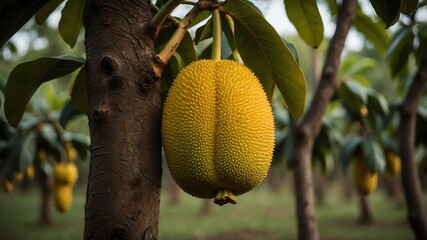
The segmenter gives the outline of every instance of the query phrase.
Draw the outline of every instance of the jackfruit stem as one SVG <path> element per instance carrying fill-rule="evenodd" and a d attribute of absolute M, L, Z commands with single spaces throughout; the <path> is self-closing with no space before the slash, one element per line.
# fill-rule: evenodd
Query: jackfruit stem
<path fill-rule="evenodd" d="M 219 11 L 218 9 L 214 9 L 212 12 L 213 32 L 212 52 L 211 58 L 213 59 L 211 60 L 221 60 L 221 23 Z"/>
<path fill-rule="evenodd" d="M 219 205 L 221 206 L 228 203 L 235 204 L 237 203 L 237 199 L 233 193 L 230 190 L 224 189 L 218 191 L 216 196 L 214 200 L 214 203 Z"/>

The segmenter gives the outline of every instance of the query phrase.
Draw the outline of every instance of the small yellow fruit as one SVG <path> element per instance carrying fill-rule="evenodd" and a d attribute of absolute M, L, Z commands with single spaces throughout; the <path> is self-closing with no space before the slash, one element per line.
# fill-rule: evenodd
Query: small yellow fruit
<path fill-rule="evenodd" d="M 15 179 L 18 183 L 22 182 L 24 178 L 24 174 L 21 172 L 15 172 Z"/>
<path fill-rule="evenodd" d="M 35 170 L 33 165 L 30 165 L 26 170 L 25 175 L 26 173 L 27 179 L 32 180 L 34 178 L 35 174 Z"/>
<path fill-rule="evenodd" d="M 57 208 L 60 212 L 64 212 L 68 211 L 71 207 L 73 198 L 72 194 L 72 190 L 73 186 L 72 185 L 56 184 L 55 183 L 53 191 L 55 204 Z"/>
<path fill-rule="evenodd" d="M 55 182 L 59 184 L 74 185 L 77 180 L 78 176 L 78 171 L 76 166 L 74 163 L 70 162 L 71 163 L 58 163 L 54 165 L 54 178 Z"/>
<path fill-rule="evenodd" d="M 378 182 L 378 174 L 376 173 L 371 173 L 368 168 L 367 164 L 363 158 L 359 156 L 354 160 L 353 169 L 353 175 L 356 188 L 359 193 L 363 195 L 367 195 L 371 193 L 376 189 Z"/>
<path fill-rule="evenodd" d="M 9 193 L 13 191 L 14 186 L 12 182 L 5 178 L 3 178 L 3 188 L 6 193 Z"/>
<path fill-rule="evenodd" d="M 188 193 L 199 198 L 214 198 L 218 196 L 224 196 L 219 205 L 229 202 L 235 202 L 235 195 L 243 194 L 260 184 L 265 177 L 271 162 L 274 145 L 274 121 L 271 107 L 262 86 L 255 75 L 245 66 L 234 61 L 226 60 L 199 60 L 188 66 L 180 72 L 170 89 L 163 108 L 162 133 L 164 148 L 168 166 L 172 175 L 179 186 Z"/>
<path fill-rule="evenodd" d="M 360 105 L 359 112 L 359 113 L 361 117 L 365 117 L 367 116 L 369 112 L 368 108 L 364 105 L 362 105 L 361 107 Z"/>
<path fill-rule="evenodd" d="M 396 176 L 401 170 L 401 160 L 399 156 L 392 152 L 388 151 L 386 154 L 386 171 L 393 176 Z"/>
<path fill-rule="evenodd" d="M 77 152 L 76 150 L 71 143 L 67 143 L 66 148 L 67 157 L 68 161 L 72 162 L 76 160 L 77 156 Z"/>

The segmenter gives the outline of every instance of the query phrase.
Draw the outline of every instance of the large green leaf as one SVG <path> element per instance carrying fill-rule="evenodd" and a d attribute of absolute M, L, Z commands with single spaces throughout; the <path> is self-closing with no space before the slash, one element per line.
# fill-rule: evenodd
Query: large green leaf
<path fill-rule="evenodd" d="M 82 113 L 75 108 L 71 100 L 71 99 L 68 101 L 67 101 L 61 111 L 59 118 L 59 122 L 64 129 L 66 125 L 71 119 L 72 119 L 77 116 L 81 115 Z"/>
<path fill-rule="evenodd" d="M 402 0 L 401 3 L 401 12 L 407 15 L 409 15 L 414 12 L 417 7 L 418 3 L 418 0 Z"/>
<path fill-rule="evenodd" d="M 50 0 L 10 0 L 3 2 L 1 7 L 0 14 L 0 47 L 2 47 L 22 26 L 30 20 L 33 15 Z"/>
<path fill-rule="evenodd" d="M 362 150 L 365 161 L 367 161 L 369 169 L 372 172 L 376 172 L 381 173 L 384 171 L 385 165 L 385 161 L 384 152 L 379 142 L 372 136 L 368 136 L 363 139 L 362 144 Z"/>
<path fill-rule="evenodd" d="M 351 161 L 355 155 L 358 148 L 361 144 L 362 143 L 362 139 L 360 136 L 356 135 L 352 135 L 348 137 L 347 137 L 341 149 L 339 157 L 341 163 L 344 169 L 346 170 L 349 165 Z"/>
<path fill-rule="evenodd" d="M 411 28 L 407 27 L 403 27 L 396 32 L 393 37 L 389 46 L 386 54 L 386 58 L 390 68 L 392 76 L 395 76 L 402 71 L 407 64 L 409 56 L 413 49 L 414 34 Z"/>
<path fill-rule="evenodd" d="M 388 113 L 389 115 L 389 108 L 388 103 L 385 97 L 381 94 L 375 91 L 371 90 L 369 91 L 368 92 L 368 105 L 369 109 L 373 109 L 375 111 L 374 112 L 378 113 L 382 116 L 385 117 Z"/>
<path fill-rule="evenodd" d="M 363 13 L 363 12 L 360 8 L 357 9 L 355 18 L 353 23 L 356 30 L 362 33 L 367 40 L 374 46 L 376 50 L 383 54 L 386 52 L 390 39 L 389 35 L 380 22 L 375 21 L 370 17 Z"/>
<path fill-rule="evenodd" d="M 84 0 L 68 0 L 63 9 L 61 18 L 59 22 L 58 29 L 60 34 L 65 42 L 73 48 L 76 42 L 83 24 Z"/>
<path fill-rule="evenodd" d="M 284 0 L 285 7 L 288 18 L 292 22 L 296 29 L 300 37 L 310 46 L 316 48 L 320 45 L 323 39 L 324 30 L 323 25 L 322 19 L 317 6 L 316 0 Z"/>
<path fill-rule="evenodd" d="M 210 19 L 206 24 L 200 27 L 196 30 L 195 39 L 194 37 L 194 42 L 196 45 L 200 43 L 199 42 L 212 37 L 212 22 Z"/>
<path fill-rule="evenodd" d="M 79 68 L 84 64 L 85 60 L 83 58 L 66 55 L 65 56 L 55 57 L 45 57 L 17 65 L 12 71 L 7 82 L 5 89 L 5 114 L 10 125 L 16 127 L 21 119 L 28 103 L 34 93 L 42 83 L 54 79 L 67 75 Z"/>
<path fill-rule="evenodd" d="M 396 23 L 399 17 L 401 5 L 401 0 L 370 0 L 371 3 L 376 13 L 382 20 L 386 25 L 386 28 L 388 28 L 394 24 L 395 23 Z"/>
<path fill-rule="evenodd" d="M 366 105 L 368 99 L 367 97 L 368 89 L 357 83 L 353 81 L 349 80 L 342 82 L 338 90 L 338 95 L 341 100 L 347 108 L 348 107 L 352 112 L 357 113 L 359 113 L 360 108 L 362 105 Z"/>
<path fill-rule="evenodd" d="M 294 58 L 291 52 L 278 33 L 252 5 L 243 0 L 229 0 L 222 9 L 234 19 L 234 38 L 237 49 L 246 66 L 250 68 L 260 80 L 269 99 L 271 98 L 276 83 L 284 98 L 289 111 L 294 119 L 298 119 L 303 113 L 305 105 L 306 95 L 306 82 L 304 74 Z"/>
<path fill-rule="evenodd" d="M 64 0 L 51 0 L 40 9 L 35 15 L 35 19 L 37 24 L 43 24 L 49 16 Z"/>
<path fill-rule="evenodd" d="M 73 86 L 71 90 L 71 96 L 72 102 L 75 108 L 82 113 L 87 114 L 88 114 L 88 103 L 87 82 L 87 78 L 86 67 L 82 67 L 79 72 L 79 73 L 75 79 L 74 82 Z"/>
<path fill-rule="evenodd" d="M 34 132 L 30 132 L 27 136 L 20 136 L 16 139 L 16 143 L 12 151 L 12 156 L 14 160 L 14 162 L 15 170 L 23 173 L 34 160 L 36 155 L 37 142 L 36 141 L 37 137 L 37 133 L 33 131 Z"/>

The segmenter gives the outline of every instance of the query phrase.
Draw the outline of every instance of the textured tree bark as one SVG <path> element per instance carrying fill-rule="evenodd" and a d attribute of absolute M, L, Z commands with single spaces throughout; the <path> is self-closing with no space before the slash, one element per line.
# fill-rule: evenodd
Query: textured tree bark
<path fill-rule="evenodd" d="M 49 178 L 47 174 L 42 171 L 40 171 L 39 179 L 40 187 L 41 201 L 40 210 L 39 223 L 42 225 L 48 225 L 52 223 L 52 185 Z"/>
<path fill-rule="evenodd" d="M 371 205 L 369 200 L 369 196 L 365 196 L 358 194 L 359 198 L 360 206 L 360 210 L 359 223 L 362 224 L 370 224 L 374 222 L 374 218 Z"/>
<path fill-rule="evenodd" d="M 161 116 L 160 81 L 155 75 L 152 66 L 155 57 L 153 36 L 147 27 L 151 18 L 150 1 L 114 0 L 103 1 L 95 0 L 86 0 L 84 18 L 88 81 L 89 121 L 91 141 L 91 156 L 85 212 L 85 222 L 84 239 L 157 239 L 161 180 L 161 148 L 160 125 Z"/>
<path fill-rule="evenodd" d="M 354 18 L 357 2 L 356 0 L 343 1 L 338 14 L 336 30 L 334 35 L 330 43 L 326 59 L 321 78 L 313 99 L 313 103 L 308 110 L 303 120 L 297 123 L 293 132 L 293 138 L 295 145 L 295 149 L 294 156 L 296 165 L 295 168 L 295 186 L 298 223 L 298 239 L 319 239 L 319 233 L 316 221 L 316 216 L 314 207 L 313 186 L 313 181 L 311 161 L 311 155 L 313 148 L 314 141 L 320 130 L 322 121 L 321 120 L 329 102 L 339 85 L 337 77 L 340 61 L 341 54 L 345 41 Z"/>
<path fill-rule="evenodd" d="M 427 239 L 427 222 L 422 199 L 422 193 L 417 170 L 415 163 L 415 141 L 416 119 L 416 112 L 424 89 L 427 84 L 427 47 L 424 51 L 422 59 L 418 70 L 412 82 L 400 108 L 400 115 L 399 138 L 400 142 L 399 144 L 402 163 L 402 182 L 406 200 L 408 220 L 417 239 Z"/>

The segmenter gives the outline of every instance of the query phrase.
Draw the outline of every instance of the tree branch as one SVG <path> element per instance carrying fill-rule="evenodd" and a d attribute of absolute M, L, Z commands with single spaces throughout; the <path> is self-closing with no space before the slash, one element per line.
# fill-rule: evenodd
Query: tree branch
<path fill-rule="evenodd" d="M 150 23 L 150 28 L 153 29 L 154 35 L 157 35 L 161 27 L 161 26 L 165 20 L 165 19 L 169 17 L 171 12 L 183 1 L 181 0 L 169 0 L 157 13 L 151 20 Z"/>
<path fill-rule="evenodd" d="M 341 54 L 344 47 L 345 41 L 354 19 L 357 2 L 356 0 L 346 0 L 348 1 L 343 1 L 338 14 L 336 29 L 335 33 L 330 43 L 318 88 L 312 101 L 315 104 L 311 104 L 306 115 L 300 124 L 308 127 L 317 135 L 320 130 L 321 122 L 322 117 L 333 95 L 336 91 L 338 89 L 339 83 L 337 76 L 339 69 Z"/>

